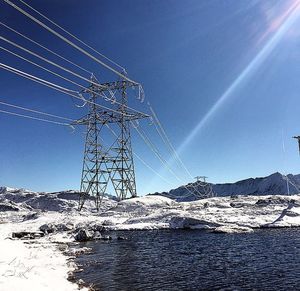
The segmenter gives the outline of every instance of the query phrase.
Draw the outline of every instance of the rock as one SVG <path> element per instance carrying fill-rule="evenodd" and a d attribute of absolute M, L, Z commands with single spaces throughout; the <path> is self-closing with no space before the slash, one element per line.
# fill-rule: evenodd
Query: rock
<path fill-rule="evenodd" d="M 98 240 L 102 238 L 102 236 L 100 232 L 99 231 L 95 231 L 93 237 L 93 239 Z"/>
<path fill-rule="evenodd" d="M 72 255 L 77 256 L 84 254 L 91 253 L 92 249 L 91 248 L 83 247 L 84 248 L 74 249 L 69 250 L 68 255 Z"/>
<path fill-rule="evenodd" d="M 17 206 L 6 204 L 8 203 L 0 203 L 0 212 L 9 211 L 18 211 L 20 210 Z"/>
<path fill-rule="evenodd" d="M 75 225 L 68 223 L 69 224 L 65 224 L 61 223 L 62 224 L 57 224 L 56 227 L 57 230 L 60 231 L 69 231 L 73 230 L 74 226 Z"/>
<path fill-rule="evenodd" d="M 112 240 L 112 237 L 108 235 L 105 235 L 101 237 L 101 240 L 107 240 L 105 241 L 109 240 Z"/>
<path fill-rule="evenodd" d="M 0 187 L 0 194 L 2 194 L 6 193 L 7 189 L 6 187 Z"/>
<path fill-rule="evenodd" d="M 23 216 L 23 221 L 31 220 L 39 218 L 38 217 L 38 213 L 34 212 L 36 213 L 31 213 Z"/>
<path fill-rule="evenodd" d="M 217 233 L 246 233 L 253 232 L 253 229 L 248 227 L 241 226 L 235 225 L 223 225 L 214 229 L 212 232 Z"/>
<path fill-rule="evenodd" d="M 102 224 L 98 224 L 97 223 L 89 225 L 89 227 L 91 230 L 100 232 L 104 231 L 105 228 L 104 227 Z"/>
<path fill-rule="evenodd" d="M 79 223 L 75 225 L 74 233 L 75 232 L 76 233 L 80 231 L 81 229 L 85 228 L 85 224 L 83 223 Z"/>
<path fill-rule="evenodd" d="M 112 221 L 110 220 L 106 220 L 104 221 L 103 221 L 102 225 L 105 226 L 112 226 L 116 224 Z"/>
<path fill-rule="evenodd" d="M 169 223 L 170 223 L 170 228 L 177 229 L 211 229 L 220 226 L 220 224 L 215 223 L 203 220 L 190 217 L 184 217 L 178 216 L 176 217 L 172 217 Z"/>
<path fill-rule="evenodd" d="M 299 215 L 300 214 L 296 212 L 291 210 L 287 210 L 285 214 L 286 216 L 291 217 L 298 217 Z"/>
<path fill-rule="evenodd" d="M 45 235 L 44 234 L 43 232 L 30 232 L 22 231 L 20 232 L 13 232 L 12 234 L 12 238 L 25 239 L 32 239 L 39 238 Z"/>
<path fill-rule="evenodd" d="M 122 236 L 117 236 L 117 240 L 127 240 L 129 238 Z"/>
<path fill-rule="evenodd" d="M 232 208 L 239 208 L 252 206 L 252 204 L 248 202 L 231 202 L 230 205 Z"/>
<path fill-rule="evenodd" d="M 47 224 L 45 224 L 39 227 L 41 228 L 39 228 L 40 230 L 41 231 L 46 234 L 52 233 L 56 231 L 57 231 L 57 229 L 55 225 L 51 223 Z"/>
<path fill-rule="evenodd" d="M 288 197 L 283 197 L 285 198 L 279 197 L 273 196 L 275 197 L 268 197 L 263 199 L 259 199 L 255 204 L 259 206 L 267 206 L 271 204 L 272 205 L 280 205 L 289 204 L 291 200 L 294 201 L 296 200 L 291 199 Z"/>
<path fill-rule="evenodd" d="M 89 231 L 86 229 L 80 229 L 75 236 L 75 240 L 81 242 L 88 241 L 93 239 L 93 233 Z"/>

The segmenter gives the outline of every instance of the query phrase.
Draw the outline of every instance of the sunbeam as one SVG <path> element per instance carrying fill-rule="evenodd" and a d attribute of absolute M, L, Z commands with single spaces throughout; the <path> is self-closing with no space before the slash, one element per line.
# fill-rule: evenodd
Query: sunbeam
<path fill-rule="evenodd" d="M 221 109 L 224 104 L 226 100 L 228 100 L 234 91 L 240 86 L 248 80 L 255 71 L 266 59 L 278 44 L 282 38 L 285 34 L 290 28 L 299 16 L 300 6 L 300 1 L 296 0 L 278 19 L 280 20 L 280 25 L 278 25 L 278 21 L 276 19 L 276 24 L 277 30 L 271 38 L 261 50 L 254 58 L 234 81 L 226 90 L 217 101 L 204 116 L 188 135 L 183 142 L 178 148 L 179 153 L 185 150 L 186 148 L 199 133 L 200 131 L 215 114 Z"/>

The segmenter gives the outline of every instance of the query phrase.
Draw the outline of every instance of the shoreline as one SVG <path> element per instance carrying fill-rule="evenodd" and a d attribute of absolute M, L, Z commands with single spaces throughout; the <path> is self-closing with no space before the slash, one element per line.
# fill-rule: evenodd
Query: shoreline
<path fill-rule="evenodd" d="M 160 196 L 150 196 L 135 198 L 112 204 L 108 201 L 112 207 L 108 207 L 101 213 L 93 213 L 87 209 L 80 213 L 72 209 L 68 211 L 43 211 L 36 209 L 29 209 L 22 208 L 18 211 L 10 211 L 0 212 L 0 247 L 4 255 L 0 259 L 0 289 L 5 291 L 16 290 L 22 286 L 22 290 L 80 290 L 89 290 L 93 287 L 78 280 L 74 280 L 74 274 L 79 267 L 75 264 L 74 257 L 77 251 L 85 251 L 70 247 L 70 243 L 74 243 L 76 235 L 81 230 L 86 236 L 86 240 L 96 240 L 95 236 L 100 234 L 100 239 L 105 239 L 105 231 L 125 231 L 175 229 L 189 229 L 206 230 L 218 233 L 246 233 L 255 231 L 255 229 L 300 227 L 300 196 L 267 195 L 269 196 L 262 196 L 216 197 L 190 202 L 176 202 L 168 198 Z M 24 231 L 36 233 L 44 231 L 45 236 L 31 240 L 13 239 L 7 239 L 14 232 L 24 232 Z"/>

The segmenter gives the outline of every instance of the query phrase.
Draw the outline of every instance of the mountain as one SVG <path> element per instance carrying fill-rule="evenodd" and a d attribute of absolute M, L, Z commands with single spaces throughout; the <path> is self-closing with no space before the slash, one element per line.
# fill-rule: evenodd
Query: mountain
<path fill-rule="evenodd" d="M 250 178 L 233 183 L 215 184 L 211 184 L 215 196 L 249 195 L 286 195 L 288 194 L 287 181 L 288 181 L 289 190 L 289 194 L 300 194 L 300 174 L 297 175 L 289 174 L 286 176 L 278 172 L 277 172 L 266 177 Z M 179 188 L 173 189 L 168 192 L 158 193 L 154 193 L 173 198 L 178 201 L 188 201 L 197 200 L 197 197 L 189 194 L 193 191 L 200 188 L 196 181 L 195 183 L 191 183 L 184 186 L 180 186 Z"/>

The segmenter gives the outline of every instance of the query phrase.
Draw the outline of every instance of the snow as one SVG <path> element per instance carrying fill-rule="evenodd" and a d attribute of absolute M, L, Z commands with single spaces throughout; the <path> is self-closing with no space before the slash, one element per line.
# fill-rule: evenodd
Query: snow
<path fill-rule="evenodd" d="M 26 244 L 25 241 L 7 239 L 12 231 L 22 230 L 25 226 L 21 224 L 12 223 L 10 224 L 1 224 L 0 233 L 0 247 L 1 251 L 0 266 L 0 290 L 4 291 L 21 290 L 27 291 L 28 290 L 61 290 L 65 291 L 78 290 L 77 286 L 67 280 L 68 272 L 75 269 L 70 264 L 68 267 L 68 258 L 61 253 L 56 246 L 47 239 L 41 239 L 35 243 Z M 26 229 L 31 229 L 30 225 L 27 225 Z"/>
<path fill-rule="evenodd" d="M 75 251 L 71 249 L 68 256 L 61 250 L 67 246 L 63 243 L 74 242 L 75 234 L 81 229 L 86 229 L 91 232 L 107 230 L 180 229 L 186 228 L 193 229 L 201 229 L 218 233 L 243 233 L 250 232 L 258 228 L 283 227 L 300 227 L 300 195 L 293 195 L 289 196 L 279 195 L 251 196 L 244 195 L 221 197 L 216 197 L 190 202 L 178 202 L 163 196 L 153 195 L 125 200 L 118 203 L 110 198 L 105 197 L 99 213 L 94 211 L 92 201 L 88 201 L 82 212 L 77 212 L 77 202 L 78 194 L 74 191 L 67 191 L 55 193 L 37 193 L 22 189 L 11 189 L 2 187 L 0 193 L 0 204 L 17 207 L 18 211 L 10 211 L 9 207 L 3 207 L 0 213 L 0 246 L 1 250 L 0 265 L 0 290 L 20 290 L 21 285 L 23 290 L 39 290 L 79 290 L 77 285 L 67 281 L 68 272 L 74 270 L 74 266 L 69 264 L 71 256 Z M 7 239 L 13 232 L 22 231 L 38 232 L 42 225 L 51 223 L 58 230 L 41 238 L 32 240 Z M 64 232 L 64 226 L 68 226 Z"/>

